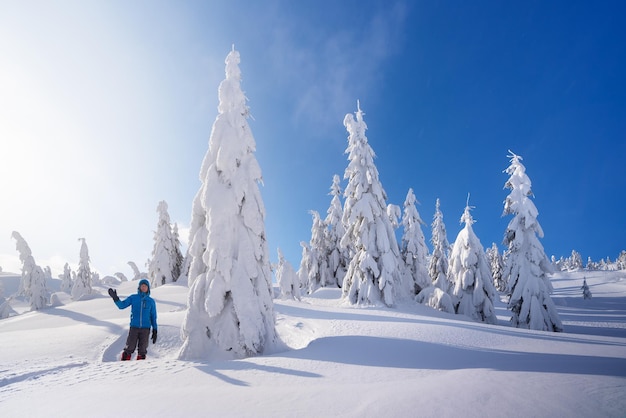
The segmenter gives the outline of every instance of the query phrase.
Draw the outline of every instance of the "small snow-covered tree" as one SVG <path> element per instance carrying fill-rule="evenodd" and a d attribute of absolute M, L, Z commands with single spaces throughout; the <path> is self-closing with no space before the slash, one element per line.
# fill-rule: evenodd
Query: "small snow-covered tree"
<path fill-rule="evenodd" d="M 64 267 L 64 271 L 62 275 L 60 276 L 61 280 L 61 284 L 60 289 L 64 292 L 70 294 L 73 286 L 72 277 L 72 272 L 70 267 L 68 263 L 65 263 Z"/>
<path fill-rule="evenodd" d="M 99 273 L 94 271 L 94 272 L 91 273 L 91 279 L 92 287 L 95 285 L 100 285 L 102 284 Z"/>
<path fill-rule="evenodd" d="M 71 294 L 72 300 L 80 300 L 80 298 L 86 295 L 90 295 L 92 292 L 92 276 L 89 263 L 90 261 L 87 244 L 85 238 L 79 238 L 81 245 L 79 262 L 75 280 L 72 289 Z"/>
<path fill-rule="evenodd" d="M 511 191 L 505 200 L 504 214 L 514 216 L 508 225 L 505 234 L 504 243 L 507 247 L 503 275 L 508 284 L 510 294 L 508 307 L 512 312 L 511 322 L 514 327 L 559 332 L 563 330 L 563 326 L 550 295 L 552 287 L 547 274 L 552 273 L 552 266 L 546 255 L 538 237 L 543 237 L 543 231 L 537 220 L 538 212 L 530 196 L 532 195 L 531 182 L 521 161 L 521 157 L 511 152 L 509 156 L 511 165 L 504 171 L 510 176 L 504 186 Z"/>
<path fill-rule="evenodd" d="M 423 223 L 416 206 L 417 200 L 411 188 L 410 188 L 405 199 L 402 219 L 403 231 L 401 242 L 401 255 L 405 265 L 406 271 L 410 274 L 412 285 L 410 290 L 414 295 L 418 294 L 421 290 L 429 286 L 431 281 L 427 269 L 428 259 L 428 250 L 426 246 L 425 238 L 421 228 Z"/>
<path fill-rule="evenodd" d="M 237 358 L 259 354 L 279 341 L 275 328 L 270 262 L 265 233 L 265 210 L 259 188 L 262 177 L 261 170 L 254 155 L 256 144 L 247 121 L 249 114 L 245 95 L 241 89 L 240 54 L 233 48 L 226 58 L 226 77 L 219 86 L 218 115 L 213 125 L 209 143 L 200 171 L 201 186 L 193 201 L 189 253 L 192 258 L 189 275 L 189 288 L 188 307 L 182 327 L 183 345 L 178 356 L 182 359 Z"/>
<path fill-rule="evenodd" d="M 342 222 L 343 209 L 340 199 L 341 194 L 340 179 L 339 175 L 334 175 L 330 195 L 333 196 L 324 222 L 327 226 L 326 235 L 328 267 L 333 283 L 328 285 L 340 287 L 347 271 L 347 267 L 349 260 L 349 249 L 341 247 L 340 242 L 345 232 L 345 229 Z"/>
<path fill-rule="evenodd" d="M 342 248 L 353 246 L 355 252 L 352 256 L 342 287 L 343 297 L 353 304 L 374 305 L 382 303 L 388 306 L 393 306 L 396 290 L 394 286 L 400 279 L 400 254 L 394 231 L 386 211 L 386 194 L 379 179 L 378 171 L 374 163 L 375 154 L 368 142 L 365 132 L 367 127 L 363 119 L 363 113 L 357 101 L 356 119 L 352 114 L 347 114 L 343 122 L 349 134 L 347 150 L 349 163 L 345 171 L 344 178 L 349 180 L 344 194 L 345 198 L 343 220 L 346 230 L 341 242 Z"/>
<path fill-rule="evenodd" d="M 432 228 L 431 242 L 433 246 L 433 251 L 430 258 L 428 269 L 429 275 L 434 286 L 447 293 L 451 290 L 452 286 L 448 278 L 450 244 L 448 242 L 445 224 L 443 220 L 443 215 L 440 209 L 440 201 L 437 197 L 436 202 L 436 209 L 431 226 Z"/>
<path fill-rule="evenodd" d="M 319 213 L 315 211 L 310 211 L 312 216 L 311 239 L 310 238 L 307 266 L 308 276 L 305 278 L 307 291 L 310 294 L 321 287 L 332 285 L 334 280 L 331 275 L 328 265 L 326 238 L 326 226 L 320 217 Z"/>
<path fill-rule="evenodd" d="M 308 281 L 309 276 L 309 272 L 312 268 L 313 262 L 311 255 L 311 251 L 308 243 L 301 241 L 300 244 L 302 248 L 300 267 L 296 273 L 298 277 L 299 283 L 301 288 L 306 288 Z"/>
<path fill-rule="evenodd" d="M 188 279 L 190 268 L 191 261 L 191 257 L 189 255 L 189 249 L 187 249 L 187 251 L 185 255 L 182 260 L 179 278 L 178 277 L 177 282 L 184 284 L 188 284 Z"/>
<path fill-rule="evenodd" d="M 159 201 L 157 208 L 158 218 L 157 229 L 154 235 L 154 244 L 152 252 L 152 256 L 148 266 L 148 275 L 150 279 L 151 287 L 173 282 L 177 279 L 180 272 L 180 261 L 178 257 L 181 251 L 176 249 L 176 240 L 173 233 L 168 210 L 168 204 L 164 201 Z"/>
<path fill-rule="evenodd" d="M 586 281 L 586 278 L 584 278 L 582 287 L 581 288 L 582 292 L 583 290 L 583 298 L 586 299 L 590 299 L 592 298 L 592 294 L 588 285 Z"/>
<path fill-rule="evenodd" d="M 47 266 L 43 269 L 46 280 L 47 281 L 53 280 L 52 279 L 52 272 L 50 266 Z"/>
<path fill-rule="evenodd" d="M 626 268 L 626 250 L 622 250 L 618 256 L 615 263 L 617 269 L 620 270 L 625 270 Z M 607 260 L 605 264 L 610 264 L 611 262 L 609 257 L 607 257 Z"/>
<path fill-rule="evenodd" d="M 294 299 L 301 300 L 299 280 L 296 273 L 291 264 L 285 259 L 283 254 L 279 248 L 278 250 L 278 256 L 279 260 L 275 272 L 276 278 L 280 291 L 281 298 L 286 299 Z"/>
<path fill-rule="evenodd" d="M 432 285 L 421 291 L 415 298 L 416 302 L 447 313 L 455 314 L 455 309 L 450 295 L 439 288 Z"/>
<path fill-rule="evenodd" d="M 465 224 L 464 228 L 459 232 L 453 246 L 450 258 L 449 274 L 453 284 L 452 295 L 454 307 L 457 314 L 463 314 L 473 319 L 492 324 L 497 324 L 497 319 L 493 304 L 496 294 L 492 279 L 490 267 L 483 248 L 472 227 L 474 221 L 470 213 L 470 208 L 467 204 L 460 221 Z"/>
<path fill-rule="evenodd" d="M 494 285 L 498 291 L 505 292 L 507 287 L 502 275 L 503 269 L 503 261 L 502 256 L 499 251 L 497 244 L 494 241 L 491 248 L 487 249 L 486 252 L 487 257 L 490 267 Z"/>
<path fill-rule="evenodd" d="M 589 271 L 599 270 L 599 264 L 598 262 L 594 262 L 590 256 L 589 255 L 586 263 L 585 268 L 585 269 Z"/>
<path fill-rule="evenodd" d="M 185 261 L 185 258 L 182 253 L 178 227 L 177 223 L 174 223 L 172 230 L 174 251 L 173 258 L 173 268 L 172 273 L 173 281 L 176 282 L 179 278 L 181 274 L 183 269 L 183 265 Z"/>
<path fill-rule="evenodd" d="M 17 314 L 15 310 L 11 307 L 10 302 L 10 298 L 8 299 L 3 298 L 5 297 L 0 297 L 0 319 L 4 319 Z"/>
<path fill-rule="evenodd" d="M 36 264 L 30 248 L 25 240 L 17 231 L 13 231 L 12 236 L 16 241 L 16 248 L 19 253 L 19 257 L 22 262 L 22 272 L 21 281 L 19 287 L 18 294 L 26 297 L 30 303 L 31 310 L 38 310 L 44 308 L 47 303 L 47 299 L 46 276 L 43 270 Z"/>

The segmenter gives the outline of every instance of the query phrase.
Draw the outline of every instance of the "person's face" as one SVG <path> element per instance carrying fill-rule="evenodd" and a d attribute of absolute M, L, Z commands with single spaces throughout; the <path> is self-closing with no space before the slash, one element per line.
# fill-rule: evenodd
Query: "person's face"
<path fill-rule="evenodd" d="M 140 287 L 141 292 L 146 293 L 147 293 L 148 289 L 148 286 L 145 284 L 141 284 Z"/>

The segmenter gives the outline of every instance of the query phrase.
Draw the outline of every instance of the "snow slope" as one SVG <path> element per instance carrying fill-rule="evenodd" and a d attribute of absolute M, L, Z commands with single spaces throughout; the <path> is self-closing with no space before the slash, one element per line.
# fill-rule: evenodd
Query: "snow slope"
<path fill-rule="evenodd" d="M 40 417 L 175 416 L 256 417 L 461 417 L 626 417 L 626 271 L 557 273 L 552 279 L 555 290 L 553 297 L 566 330 L 563 334 L 514 329 L 507 325 L 510 314 L 500 300 L 496 305 L 499 326 L 476 323 L 461 316 L 442 313 L 421 305 L 407 304 L 393 308 L 358 308 L 342 305 L 338 289 L 321 289 L 300 302 L 275 300 L 278 333 L 291 350 L 235 361 L 211 362 L 189 362 L 176 359 L 181 344 L 180 327 L 186 307 L 187 287 L 173 284 L 153 289 L 159 312 L 159 342 L 150 346 L 147 361 L 118 362 L 128 329 L 129 310 L 118 311 L 102 287 L 93 287 L 99 293 L 89 300 L 74 302 L 64 295 L 60 306 L 0 320 L 0 413 L 3 417 L 26 416 Z M 6 296 L 15 283 L 15 276 L 0 272 Z M 136 281 L 117 286 L 121 297 L 136 291 Z M 580 288 L 585 275 L 594 298 L 584 301 Z M 19 313 L 25 307 L 13 306 Z"/>

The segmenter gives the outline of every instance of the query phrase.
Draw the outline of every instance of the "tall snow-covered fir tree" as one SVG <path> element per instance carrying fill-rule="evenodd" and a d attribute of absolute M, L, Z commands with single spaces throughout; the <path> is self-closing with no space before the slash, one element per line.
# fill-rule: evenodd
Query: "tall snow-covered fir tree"
<path fill-rule="evenodd" d="M 508 306 L 512 313 L 511 323 L 514 327 L 559 332 L 563 330 L 563 326 L 550 295 L 553 289 L 547 274 L 552 273 L 552 267 L 538 238 L 543 237 L 543 231 L 537 220 L 538 212 L 530 196 L 532 195 L 531 182 L 521 161 L 521 157 L 510 152 L 510 166 L 504 171 L 510 176 L 504 187 L 510 190 L 510 194 L 506 197 L 503 214 L 514 216 L 508 225 L 505 234 L 504 243 L 507 247 L 503 275 L 508 284 L 510 296 Z"/>
<path fill-rule="evenodd" d="M 487 257 L 490 267 L 492 275 L 494 285 L 497 290 L 502 292 L 506 291 L 507 286 L 505 281 L 502 275 L 503 271 L 503 260 L 496 243 L 494 241 L 491 248 L 487 249 L 486 252 Z"/>
<path fill-rule="evenodd" d="M 278 248 L 278 263 L 276 267 L 275 274 L 279 289 L 281 298 L 286 299 L 295 299 L 300 300 L 301 296 L 300 291 L 300 283 L 296 273 L 289 261 L 284 258 L 282 251 Z"/>
<path fill-rule="evenodd" d="M 180 249 L 176 250 L 176 240 L 172 228 L 168 211 L 168 204 L 164 201 L 160 201 L 157 206 L 158 219 L 157 226 L 154 236 L 154 244 L 152 252 L 152 257 L 149 263 L 148 275 L 150 279 L 151 287 L 155 287 L 176 281 L 180 272 L 180 264 L 181 260 L 177 257 L 180 253 Z"/>
<path fill-rule="evenodd" d="M 78 238 L 81 243 L 80 254 L 78 268 L 71 292 L 71 296 L 73 300 L 80 300 L 83 296 L 92 294 L 92 276 L 90 266 L 89 264 L 90 260 L 88 252 L 88 249 L 85 238 Z"/>
<path fill-rule="evenodd" d="M 30 248 L 25 240 L 17 231 L 13 231 L 12 236 L 16 241 L 16 248 L 19 253 L 19 257 L 22 264 L 22 270 L 21 281 L 19 286 L 18 295 L 22 295 L 29 299 L 31 310 L 38 310 L 44 308 L 47 303 L 47 297 L 46 276 L 42 268 L 36 264 Z"/>
<path fill-rule="evenodd" d="M 492 324 L 497 324 L 497 319 L 493 304 L 496 294 L 493 284 L 489 264 L 482 246 L 472 227 L 474 221 L 470 213 L 470 208 L 468 204 L 460 220 L 466 225 L 458 234 L 453 246 L 449 261 L 449 275 L 453 284 L 452 295 L 454 307 L 457 314 L 463 314 L 473 319 Z"/>
<path fill-rule="evenodd" d="M 447 238 L 447 234 L 445 224 L 443 220 L 443 215 L 440 209 L 440 201 L 437 197 L 436 202 L 436 209 L 431 226 L 432 230 L 431 241 L 433 248 L 428 268 L 430 278 L 434 286 L 447 293 L 451 290 L 452 285 L 448 277 L 450 245 Z"/>
<path fill-rule="evenodd" d="M 327 211 L 327 216 L 324 221 L 327 226 L 326 235 L 328 267 L 333 282 L 328 285 L 337 286 L 341 286 L 346 273 L 349 259 L 349 249 L 341 247 L 340 243 L 341 239 L 345 232 L 345 229 L 342 222 L 343 208 L 340 199 L 342 191 L 340 185 L 340 177 L 334 174 L 330 194 L 332 197 L 330 205 Z"/>
<path fill-rule="evenodd" d="M 256 144 L 247 121 L 249 114 L 245 96 L 241 88 L 240 54 L 233 48 L 226 58 L 225 78 L 219 86 L 218 115 L 213 125 L 209 141 L 209 147 L 202 164 L 199 177 L 202 184 L 193 201 L 189 253 L 192 260 L 190 265 L 188 307 L 181 331 L 184 342 L 179 354 L 180 359 L 232 359 L 261 354 L 279 342 L 275 327 L 270 261 L 265 233 L 265 210 L 258 185 L 262 180 L 261 170 L 254 155 Z"/>
<path fill-rule="evenodd" d="M 427 268 L 428 260 L 428 249 L 426 246 L 425 238 L 421 228 L 423 223 L 416 206 L 417 200 L 412 189 L 410 188 L 405 199 L 402 219 L 403 231 L 401 242 L 401 255 L 406 267 L 406 271 L 410 274 L 412 286 L 411 292 L 415 295 L 431 284 Z"/>
<path fill-rule="evenodd" d="M 344 193 L 345 199 L 342 221 L 347 229 L 340 243 L 343 248 L 353 245 L 354 249 L 342 287 L 343 297 L 353 304 L 366 305 L 377 305 L 383 303 L 388 306 L 392 306 L 396 298 L 408 296 L 402 294 L 401 286 L 395 286 L 400 280 L 400 254 L 393 227 L 387 213 L 386 194 L 379 179 L 378 171 L 374 163 L 374 152 L 368 143 L 365 133 L 367 126 L 363 119 L 363 113 L 357 101 L 356 119 L 352 114 L 347 114 L 343 122 L 349 134 L 347 150 L 349 163 L 343 177 L 349 181 Z"/>

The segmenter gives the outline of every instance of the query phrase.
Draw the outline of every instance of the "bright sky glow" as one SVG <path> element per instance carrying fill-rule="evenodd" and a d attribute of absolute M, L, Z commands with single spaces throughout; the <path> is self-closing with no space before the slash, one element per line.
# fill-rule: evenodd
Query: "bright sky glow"
<path fill-rule="evenodd" d="M 300 241 L 310 240 L 310 209 L 326 214 L 333 174 L 343 175 L 347 163 L 344 115 L 355 111 L 358 98 L 368 126 L 367 138 L 378 157 L 376 163 L 389 203 L 401 205 L 410 186 L 414 191 L 428 240 L 436 198 L 440 198 L 449 240 L 463 227 L 458 222 L 470 193 L 475 232 L 485 247 L 496 241 L 499 246 L 509 218 L 502 218 L 508 149 L 521 156 L 533 185 L 547 255 L 568 256 L 574 248 L 585 258 L 616 257 L 625 246 L 626 170 L 622 160 L 626 152 L 626 60 L 623 5 L 563 1 L 543 3 L 336 1 L 211 1 L 56 2 L 8 0 L 0 4 L 0 266 L 7 272 L 20 268 L 11 231 L 18 230 L 30 246 L 39 265 L 50 265 L 56 277 L 66 260 L 76 268 L 80 248 L 79 237 L 85 237 L 94 269 L 105 275 L 121 271 L 130 276 L 129 260 L 143 268 L 152 251 L 158 201 L 167 200 L 171 220 L 178 223 L 185 241 L 193 197 L 199 186 L 198 174 L 217 109 L 217 88 L 224 75 L 224 60 L 234 42 L 241 55 L 242 84 L 254 119 L 250 122 L 265 183 L 261 189 L 267 213 L 266 229 L 271 257 L 277 260 L 277 246 L 297 269 L 300 259 Z"/>

